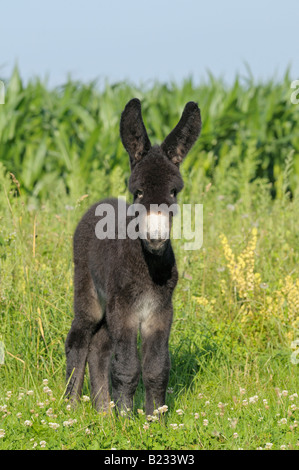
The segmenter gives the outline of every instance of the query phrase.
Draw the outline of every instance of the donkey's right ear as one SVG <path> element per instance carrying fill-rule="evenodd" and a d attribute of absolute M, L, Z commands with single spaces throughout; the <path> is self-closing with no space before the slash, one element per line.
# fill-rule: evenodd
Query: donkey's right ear
<path fill-rule="evenodd" d="M 151 144 L 146 131 L 143 121 L 141 111 L 141 102 L 135 98 L 128 102 L 121 116 L 120 127 L 120 134 L 122 142 L 129 155 L 131 168 L 147 154 L 151 147 Z"/>

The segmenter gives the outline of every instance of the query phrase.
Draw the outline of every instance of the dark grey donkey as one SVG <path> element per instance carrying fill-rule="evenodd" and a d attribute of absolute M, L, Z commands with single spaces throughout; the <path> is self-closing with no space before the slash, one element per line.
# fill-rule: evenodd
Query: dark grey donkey
<path fill-rule="evenodd" d="M 197 139 L 201 129 L 200 110 L 195 102 L 187 103 L 178 124 L 160 146 L 151 146 L 142 118 L 140 100 L 132 99 L 126 106 L 121 116 L 120 133 L 123 144 L 130 157 L 131 173 L 129 181 L 129 190 L 134 195 L 134 204 L 142 204 L 145 209 L 145 220 L 141 219 L 136 226 L 142 236 L 137 237 L 119 236 L 119 199 L 107 199 L 92 206 L 78 224 L 74 237 L 74 319 L 66 340 L 67 373 L 67 395 L 73 400 L 81 395 L 86 362 L 88 363 L 93 402 L 98 410 L 107 410 L 109 406 L 109 381 L 111 376 L 112 398 L 120 410 L 132 408 L 134 394 L 140 377 L 141 367 L 137 349 L 137 337 L 140 330 L 142 346 L 142 373 L 146 394 L 146 414 L 152 414 L 154 409 L 165 404 L 165 395 L 169 376 L 170 362 L 168 344 L 173 314 L 172 295 L 178 279 L 176 263 L 168 232 L 161 229 L 152 232 L 152 219 L 171 221 L 171 213 L 165 214 L 161 212 L 151 213 L 151 205 L 165 204 L 167 208 L 176 202 L 176 196 L 183 187 L 183 181 L 179 169 L 180 164 Z M 104 238 L 96 236 L 96 227 L 108 205 L 116 212 L 113 219 L 116 235 Z M 131 214 L 126 216 L 125 229 L 133 219 Z M 125 209 L 130 208 L 124 203 Z"/>

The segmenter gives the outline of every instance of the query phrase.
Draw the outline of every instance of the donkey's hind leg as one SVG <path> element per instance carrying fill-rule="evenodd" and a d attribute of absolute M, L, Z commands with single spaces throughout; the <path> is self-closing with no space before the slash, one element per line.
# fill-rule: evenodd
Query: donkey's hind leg
<path fill-rule="evenodd" d="M 102 320 L 103 314 L 92 279 L 86 266 L 79 261 L 75 262 L 74 291 L 74 304 L 75 316 L 66 340 L 65 347 L 67 364 L 66 371 L 66 380 L 67 384 L 66 395 L 73 401 L 80 397 L 82 389 L 89 345 L 93 336 L 97 330 L 98 324 Z"/>
<path fill-rule="evenodd" d="M 90 378 L 92 400 L 95 407 L 98 411 L 107 411 L 108 409 L 110 400 L 109 395 L 109 369 L 112 347 L 106 324 L 104 320 L 98 331 L 93 335 L 90 345 L 87 359 L 88 363 Z"/>

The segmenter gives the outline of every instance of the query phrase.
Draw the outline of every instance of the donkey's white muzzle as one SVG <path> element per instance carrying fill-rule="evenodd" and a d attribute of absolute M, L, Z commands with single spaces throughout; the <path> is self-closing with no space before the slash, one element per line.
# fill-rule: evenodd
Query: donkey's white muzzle
<path fill-rule="evenodd" d="M 169 237 L 170 230 L 169 215 L 161 213 L 148 213 L 142 221 L 141 224 L 141 231 L 142 233 L 148 241 L 154 240 L 161 241 L 166 241 Z"/>

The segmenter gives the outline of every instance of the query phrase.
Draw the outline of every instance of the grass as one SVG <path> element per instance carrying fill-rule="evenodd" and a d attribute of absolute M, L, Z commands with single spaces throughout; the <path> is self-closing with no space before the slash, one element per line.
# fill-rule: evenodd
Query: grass
<path fill-rule="evenodd" d="M 180 278 L 174 297 L 175 315 L 170 339 L 171 371 L 165 411 L 150 417 L 144 415 L 144 389 L 141 381 L 136 392 L 133 417 L 123 416 L 117 419 L 114 414 L 100 415 L 91 407 L 88 373 L 84 385 L 84 397 L 75 410 L 64 400 L 65 370 L 64 342 L 73 316 L 73 294 L 72 237 L 76 224 L 88 206 L 105 195 L 127 195 L 125 184 L 129 169 L 128 158 L 119 145 L 116 129 L 121 106 L 135 91 L 127 84 L 107 87 L 100 100 L 92 86 L 68 83 L 58 95 L 58 90 L 50 91 L 42 84 L 20 85 L 16 71 L 10 86 L 19 100 L 14 102 L 10 96 L 0 111 L 0 222 L 0 343 L 3 349 L 0 367 L 0 449 L 189 449 L 298 449 L 299 380 L 296 341 L 299 337 L 298 215 L 299 211 L 297 123 L 293 125 L 292 134 L 282 136 L 286 125 L 276 120 L 282 115 L 297 120 L 298 106 L 291 107 L 280 97 L 288 95 L 283 84 L 249 85 L 246 92 L 237 81 L 226 93 L 223 88 L 212 98 L 215 82 L 202 88 L 205 127 L 203 136 L 182 168 L 185 183 L 180 202 L 202 202 L 204 210 L 204 235 L 202 249 L 194 251 L 183 251 L 183 240 L 174 240 Z M 152 133 L 159 140 L 173 122 L 183 102 L 198 92 L 187 80 L 182 88 L 158 85 L 142 93 L 146 105 L 145 115 Z M 275 122 L 277 135 L 271 151 L 270 167 L 266 163 L 259 168 L 260 156 L 269 157 L 264 143 L 259 148 L 254 124 L 248 135 L 242 131 L 233 134 L 234 122 L 242 123 L 234 114 L 236 102 L 248 117 L 264 119 L 260 126 L 269 132 Z M 93 125 L 82 109 L 91 114 L 108 113 L 99 123 L 101 130 L 94 142 L 91 136 Z M 72 106 L 80 103 L 82 121 L 69 119 Z M 55 135 L 48 112 L 50 108 L 60 113 Z M 218 116 L 214 121 L 221 96 L 225 98 Z M 44 125 L 40 124 L 42 101 L 45 109 Z M 3 121 L 3 117 L 10 109 L 10 121 Z M 275 169 L 275 178 L 271 181 L 271 164 Z M 165 124 L 159 123 L 162 108 Z M 108 135 L 113 127 L 115 131 L 108 143 Z M 259 109 L 260 99 L 266 105 Z M 90 135 L 84 126 L 90 126 Z"/>

